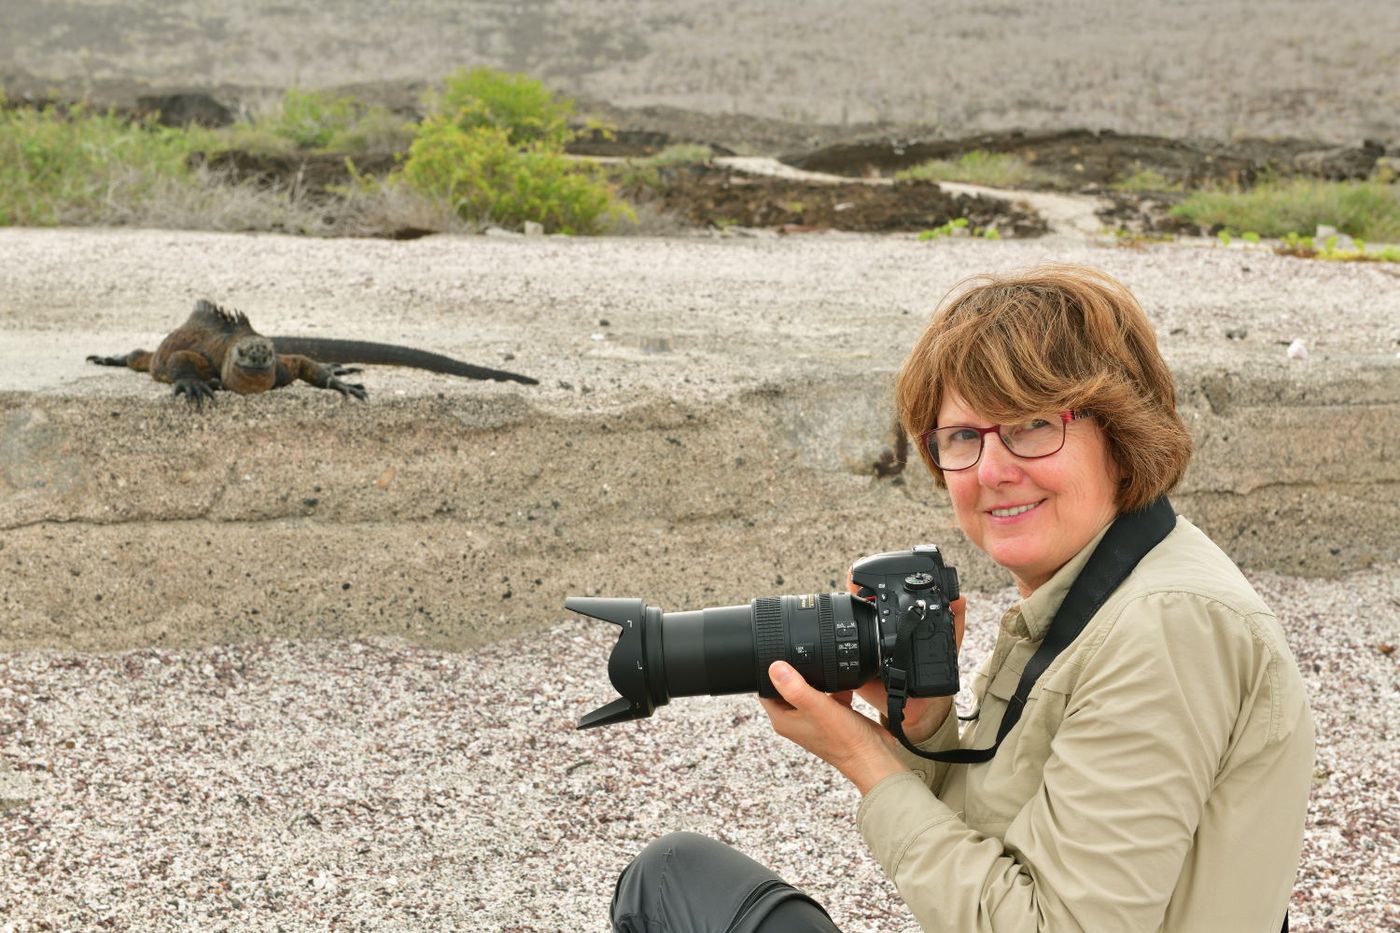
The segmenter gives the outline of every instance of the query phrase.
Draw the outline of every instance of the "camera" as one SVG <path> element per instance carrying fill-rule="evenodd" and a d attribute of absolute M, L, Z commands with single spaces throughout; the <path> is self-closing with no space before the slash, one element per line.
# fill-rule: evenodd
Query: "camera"
<path fill-rule="evenodd" d="M 957 570 L 945 564 L 937 547 L 921 544 L 908 550 L 870 555 L 855 562 L 851 570 L 851 592 L 757 597 L 747 604 L 666 613 L 636 598 L 568 597 L 566 609 L 619 626 L 622 630 L 608 661 L 609 677 L 620 698 L 582 716 L 577 727 L 588 728 L 647 717 L 673 697 L 754 692 L 766 697 L 778 697 L 766 671 L 773 660 L 787 660 L 813 687 L 828 693 L 853 689 L 879 674 L 893 698 L 953 695 L 959 688 L 953 618 L 949 604 L 959 597 Z"/>

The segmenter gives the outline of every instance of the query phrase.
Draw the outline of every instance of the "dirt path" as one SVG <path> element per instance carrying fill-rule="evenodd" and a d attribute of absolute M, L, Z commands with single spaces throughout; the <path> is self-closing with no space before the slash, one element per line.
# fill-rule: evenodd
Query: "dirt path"
<path fill-rule="evenodd" d="M 1096 213 L 1109 206 L 1103 199 L 1083 194 L 1067 194 L 994 188 L 966 183 L 940 182 L 938 186 L 949 192 L 1017 204 L 1041 216 L 1052 234 L 1081 238 L 1096 238 L 1104 235 L 1104 225 Z M 859 179 L 795 168 L 772 158 L 751 156 L 715 158 L 715 164 L 750 174 L 780 178 L 811 184 L 845 185 L 857 181 L 867 184 L 887 186 L 893 184 L 892 179 L 882 177 Z"/>

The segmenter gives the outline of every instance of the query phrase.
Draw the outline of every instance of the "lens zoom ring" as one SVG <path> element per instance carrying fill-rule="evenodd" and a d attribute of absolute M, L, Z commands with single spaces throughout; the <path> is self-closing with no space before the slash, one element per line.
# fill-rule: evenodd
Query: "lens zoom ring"
<path fill-rule="evenodd" d="M 781 597 L 760 597 L 753 600 L 752 605 L 754 632 L 755 656 L 757 667 L 757 684 L 768 685 L 768 667 L 775 660 L 785 659 L 787 641 L 782 619 Z"/>
<path fill-rule="evenodd" d="M 837 652 L 833 610 L 831 594 L 819 594 L 817 601 L 819 636 L 819 650 L 821 654 L 822 671 L 824 680 L 821 687 L 824 691 L 833 692 L 839 688 L 838 679 Z"/>

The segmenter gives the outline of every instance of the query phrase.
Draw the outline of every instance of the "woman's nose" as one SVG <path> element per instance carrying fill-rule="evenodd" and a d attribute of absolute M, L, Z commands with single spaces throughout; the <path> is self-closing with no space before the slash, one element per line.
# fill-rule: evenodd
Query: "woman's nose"
<path fill-rule="evenodd" d="M 982 453 L 977 466 L 979 481 L 985 486 L 995 486 L 1018 479 L 1021 471 L 1018 458 L 1009 451 L 999 434 L 993 432 L 984 436 Z"/>

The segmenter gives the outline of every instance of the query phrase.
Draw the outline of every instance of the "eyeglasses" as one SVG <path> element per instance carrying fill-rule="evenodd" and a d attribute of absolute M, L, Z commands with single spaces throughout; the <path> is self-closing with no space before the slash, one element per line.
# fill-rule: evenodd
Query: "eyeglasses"
<path fill-rule="evenodd" d="M 983 451 L 985 434 L 997 433 L 1009 452 L 1022 459 L 1037 459 L 1055 454 L 1064 446 L 1067 423 L 1089 417 L 1087 412 L 1064 411 L 1057 414 L 1034 417 L 1016 423 L 983 427 L 956 425 L 934 428 L 919 435 L 919 442 L 929 453 L 937 466 L 944 471 L 961 471 L 978 464 Z"/>

